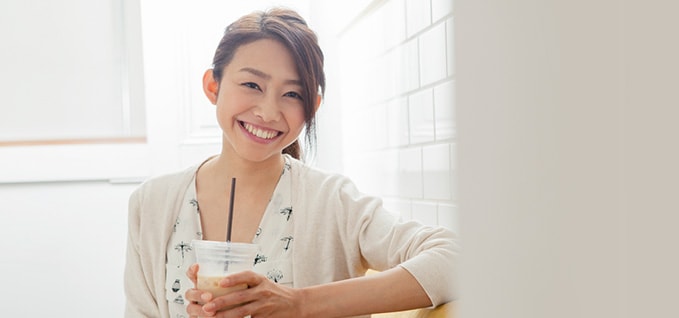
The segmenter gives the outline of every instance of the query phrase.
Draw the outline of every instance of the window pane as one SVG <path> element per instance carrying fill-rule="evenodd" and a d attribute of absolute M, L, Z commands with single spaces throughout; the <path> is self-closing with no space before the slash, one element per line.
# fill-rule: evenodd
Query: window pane
<path fill-rule="evenodd" d="M 3 0 L 0 4 L 0 37 L 3 42 L 3 48 L 0 52 L 0 99 L 0 142 L 7 141 L 105 138 L 139 136 L 144 135 L 144 130 L 132 116 L 141 113 L 136 109 L 131 111 L 131 107 L 143 107 L 142 103 L 131 102 L 129 96 L 137 96 L 128 90 L 129 77 L 127 64 L 130 43 L 126 39 L 126 33 L 132 27 L 123 23 L 124 0 L 97 1 L 83 0 L 71 0 L 49 1 Z"/>

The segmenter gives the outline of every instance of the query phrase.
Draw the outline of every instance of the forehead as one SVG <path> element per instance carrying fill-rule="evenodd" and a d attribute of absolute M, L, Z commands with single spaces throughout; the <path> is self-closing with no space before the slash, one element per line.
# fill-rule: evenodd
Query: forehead
<path fill-rule="evenodd" d="M 275 79 L 290 80 L 298 80 L 299 76 L 297 72 L 297 68 L 291 53 L 287 47 L 278 41 L 271 39 L 261 39 L 240 46 L 236 51 L 231 62 L 226 66 L 226 72 L 237 72 L 245 68 L 256 69 L 266 74 Z"/>

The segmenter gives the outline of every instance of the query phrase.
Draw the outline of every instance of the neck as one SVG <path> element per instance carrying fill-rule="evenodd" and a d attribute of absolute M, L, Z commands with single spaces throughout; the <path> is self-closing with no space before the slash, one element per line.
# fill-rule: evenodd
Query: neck
<path fill-rule="evenodd" d="M 278 182 L 284 163 L 283 155 L 273 156 L 263 161 L 258 162 L 248 161 L 237 155 L 228 151 L 222 151 L 222 153 L 209 162 L 211 175 L 218 180 L 227 180 L 230 186 L 231 178 L 237 178 L 237 183 L 239 188 L 248 187 L 259 187 Z"/>

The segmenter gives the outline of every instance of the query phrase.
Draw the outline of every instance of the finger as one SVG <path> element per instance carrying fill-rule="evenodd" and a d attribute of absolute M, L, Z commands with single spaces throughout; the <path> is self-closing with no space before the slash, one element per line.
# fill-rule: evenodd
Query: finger
<path fill-rule="evenodd" d="M 213 312 L 207 312 L 203 310 L 203 306 L 202 305 L 197 303 L 192 302 L 191 301 L 186 308 L 187 314 L 191 317 L 212 317 L 217 313 Z"/>
<path fill-rule="evenodd" d="M 232 274 L 231 274 L 220 280 L 219 285 L 224 288 L 232 287 L 240 285 L 244 285 L 248 287 L 258 286 L 266 278 L 251 271 L 244 271 Z"/>
<path fill-rule="evenodd" d="M 193 288 L 187 290 L 184 295 L 185 299 L 191 302 L 197 302 L 201 300 L 200 296 L 201 298 L 202 291 Z"/>
<path fill-rule="evenodd" d="M 196 302 L 202 304 L 209 302 L 213 298 L 211 293 L 203 291 L 198 289 L 192 288 L 193 289 L 188 289 L 185 294 L 185 299 L 191 302 Z"/>
<path fill-rule="evenodd" d="M 220 297 L 216 297 L 211 301 L 207 303 L 203 306 L 203 310 L 209 312 L 215 311 L 220 312 L 227 309 L 230 314 L 234 308 L 237 308 L 247 303 L 250 303 L 257 300 L 257 297 L 254 292 L 250 289 L 242 289 L 244 290 L 235 291 Z M 243 317 L 242 315 L 237 317 Z"/>
<path fill-rule="evenodd" d="M 251 317 L 255 316 L 255 312 L 251 310 L 255 307 L 251 307 L 250 304 L 246 304 L 248 305 L 237 306 L 224 311 L 218 312 L 216 313 L 215 317 L 220 318 L 243 317 Z"/>
<path fill-rule="evenodd" d="M 196 285 L 197 281 L 197 274 L 199 269 L 199 265 L 198 264 L 194 264 L 190 266 L 186 273 L 187 277 L 194 283 L 194 287 Z"/>

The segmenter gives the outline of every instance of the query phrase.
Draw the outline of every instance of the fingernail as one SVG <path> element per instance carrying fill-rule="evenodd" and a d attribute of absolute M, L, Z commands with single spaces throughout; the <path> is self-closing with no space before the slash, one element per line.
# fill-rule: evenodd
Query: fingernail
<path fill-rule="evenodd" d="M 211 296 L 207 293 L 202 293 L 204 294 L 200 294 L 202 295 L 200 296 L 203 301 L 207 302 L 211 300 Z"/>
<path fill-rule="evenodd" d="M 214 309 L 215 305 L 213 303 L 209 303 L 203 306 L 203 311 L 207 312 L 211 312 L 215 310 Z"/>
<path fill-rule="evenodd" d="M 230 285 L 229 286 L 230 282 L 230 279 L 228 278 L 223 278 L 219 283 L 220 287 L 229 287 Z"/>

